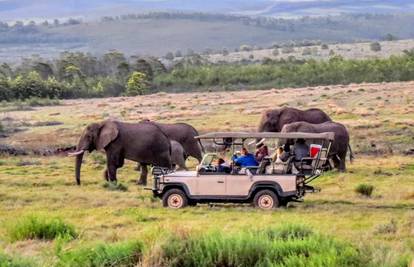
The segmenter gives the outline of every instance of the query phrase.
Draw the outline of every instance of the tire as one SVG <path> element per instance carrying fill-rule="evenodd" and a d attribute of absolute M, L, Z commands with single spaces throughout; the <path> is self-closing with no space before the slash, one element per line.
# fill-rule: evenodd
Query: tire
<path fill-rule="evenodd" d="M 276 208 L 279 207 L 279 201 L 277 196 L 273 191 L 269 190 L 259 190 L 255 195 L 253 201 L 254 206 L 261 209 L 266 210 L 271 210 Z"/>
<path fill-rule="evenodd" d="M 170 189 L 164 194 L 162 198 L 163 204 L 164 207 L 168 207 L 173 209 L 177 209 L 186 207 L 188 204 L 188 199 L 186 195 L 182 190 L 178 189 Z"/>

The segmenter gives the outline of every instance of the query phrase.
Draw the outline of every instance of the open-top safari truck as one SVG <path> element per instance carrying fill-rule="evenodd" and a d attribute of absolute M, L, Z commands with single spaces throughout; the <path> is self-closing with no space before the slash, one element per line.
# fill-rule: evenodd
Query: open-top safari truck
<path fill-rule="evenodd" d="M 284 205 L 291 201 L 300 201 L 307 192 L 312 192 L 316 190 L 308 184 L 321 175 L 324 168 L 334 136 L 334 133 L 272 133 L 268 132 L 256 133 L 232 132 L 214 132 L 195 137 L 202 141 L 211 140 L 222 152 L 205 154 L 201 163 L 197 166 L 196 171 L 174 171 L 153 167 L 154 183 L 152 190 L 155 197 L 162 198 L 164 206 L 172 208 L 180 208 L 190 205 L 196 205 L 197 203 L 220 202 L 251 203 L 262 209 L 271 209 Z M 254 145 L 258 139 L 268 145 L 280 146 L 281 143 L 292 144 L 299 139 L 304 139 L 308 143 L 315 143 L 319 144 L 318 152 L 311 157 L 304 158 L 299 162 L 294 162 L 293 150 L 289 153 L 288 158 L 285 162 L 274 162 L 271 157 L 265 157 L 258 166 L 239 167 L 234 164 L 233 160 L 226 171 L 219 171 L 217 163 L 218 159 L 227 157 L 226 154 L 234 155 L 237 149 Z"/>

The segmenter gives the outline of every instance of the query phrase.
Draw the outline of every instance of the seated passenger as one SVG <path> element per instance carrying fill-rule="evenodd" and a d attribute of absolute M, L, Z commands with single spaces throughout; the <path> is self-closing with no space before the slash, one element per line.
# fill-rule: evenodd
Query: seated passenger
<path fill-rule="evenodd" d="M 310 155 L 309 151 L 309 147 L 306 143 L 304 139 L 297 139 L 296 144 L 295 142 L 294 149 L 295 161 L 299 162 L 303 159 L 301 158 L 309 157 Z"/>
<path fill-rule="evenodd" d="M 289 152 L 286 152 L 282 147 L 278 147 L 275 152 L 272 156 L 272 161 L 276 163 L 281 163 L 286 162 L 289 158 Z"/>
<path fill-rule="evenodd" d="M 255 158 L 257 162 L 261 162 L 262 161 L 264 157 L 269 156 L 268 147 L 263 143 L 263 139 L 258 143 L 257 143 L 256 147 L 257 149 L 255 154 Z"/>
<path fill-rule="evenodd" d="M 242 148 L 241 152 L 241 156 L 237 157 L 237 155 L 233 155 L 232 159 L 236 166 L 244 167 L 253 166 L 257 166 L 259 165 L 255 158 L 253 154 L 249 153 L 247 149 L 246 148 Z"/>
<path fill-rule="evenodd" d="M 231 168 L 230 167 L 225 161 L 223 158 L 219 158 L 217 164 L 217 172 L 231 173 L 229 172 L 231 172 Z"/>

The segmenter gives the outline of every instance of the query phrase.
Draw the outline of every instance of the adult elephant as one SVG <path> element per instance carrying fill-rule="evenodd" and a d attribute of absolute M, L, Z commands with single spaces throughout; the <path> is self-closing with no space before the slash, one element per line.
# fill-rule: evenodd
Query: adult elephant
<path fill-rule="evenodd" d="M 346 171 L 346 157 L 348 149 L 350 149 L 349 140 L 350 140 L 348 131 L 344 125 L 334 122 L 331 121 L 318 124 L 314 124 L 306 122 L 296 122 L 284 125 L 281 132 L 301 132 L 312 133 L 335 132 L 335 138 L 331 145 L 329 157 L 333 160 L 335 168 L 336 168 L 340 171 Z M 352 151 L 350 150 L 350 159 L 352 159 Z"/>
<path fill-rule="evenodd" d="M 170 140 L 171 146 L 171 163 L 172 163 L 174 167 L 178 166 L 179 171 L 180 169 L 187 170 L 187 168 L 185 164 L 185 159 L 186 155 L 184 151 L 184 149 L 181 144 L 174 140 Z"/>
<path fill-rule="evenodd" d="M 157 127 L 170 139 L 175 141 L 179 143 L 183 147 L 185 155 L 184 159 L 190 156 L 196 158 L 200 163 L 203 156 L 204 149 L 200 141 L 194 137 L 199 135 L 198 131 L 192 126 L 188 124 L 184 123 L 175 123 L 171 124 L 161 123 L 153 121 L 146 120 L 143 122 L 151 123 Z M 148 168 L 147 164 L 140 162 L 141 168 L 141 174 L 137 184 L 141 185 L 147 185 Z"/>
<path fill-rule="evenodd" d="M 301 110 L 294 108 L 288 107 L 284 107 L 284 108 L 268 110 L 263 113 L 258 129 L 259 132 L 280 132 L 284 125 L 294 122 L 303 121 L 315 124 L 324 123 L 322 122 L 332 121 L 330 117 L 326 113 L 319 109 L 315 108 L 305 110 Z"/>
<path fill-rule="evenodd" d="M 104 150 L 107 158 L 107 168 L 104 173 L 104 177 L 108 180 L 117 182 L 116 173 L 117 169 L 123 166 L 125 158 L 137 162 L 142 162 L 146 164 L 151 164 L 162 167 L 171 168 L 171 146 L 170 141 L 166 135 L 155 125 L 147 122 L 135 123 L 127 123 L 116 121 L 107 120 L 102 122 L 89 124 L 83 132 L 80 138 L 75 152 L 68 155 L 76 156 L 76 164 L 75 173 L 77 185 L 80 185 L 80 173 L 83 156 L 85 151 Z"/>

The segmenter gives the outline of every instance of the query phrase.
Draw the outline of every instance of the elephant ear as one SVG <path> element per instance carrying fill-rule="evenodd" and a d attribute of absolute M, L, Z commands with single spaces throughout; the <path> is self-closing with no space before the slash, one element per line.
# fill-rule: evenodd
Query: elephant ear
<path fill-rule="evenodd" d="M 106 121 L 108 122 L 104 122 L 99 135 L 96 145 L 97 150 L 99 150 L 103 149 L 108 145 L 114 140 L 115 140 L 118 135 L 119 131 L 117 126 L 114 122 L 110 121 Z"/>

